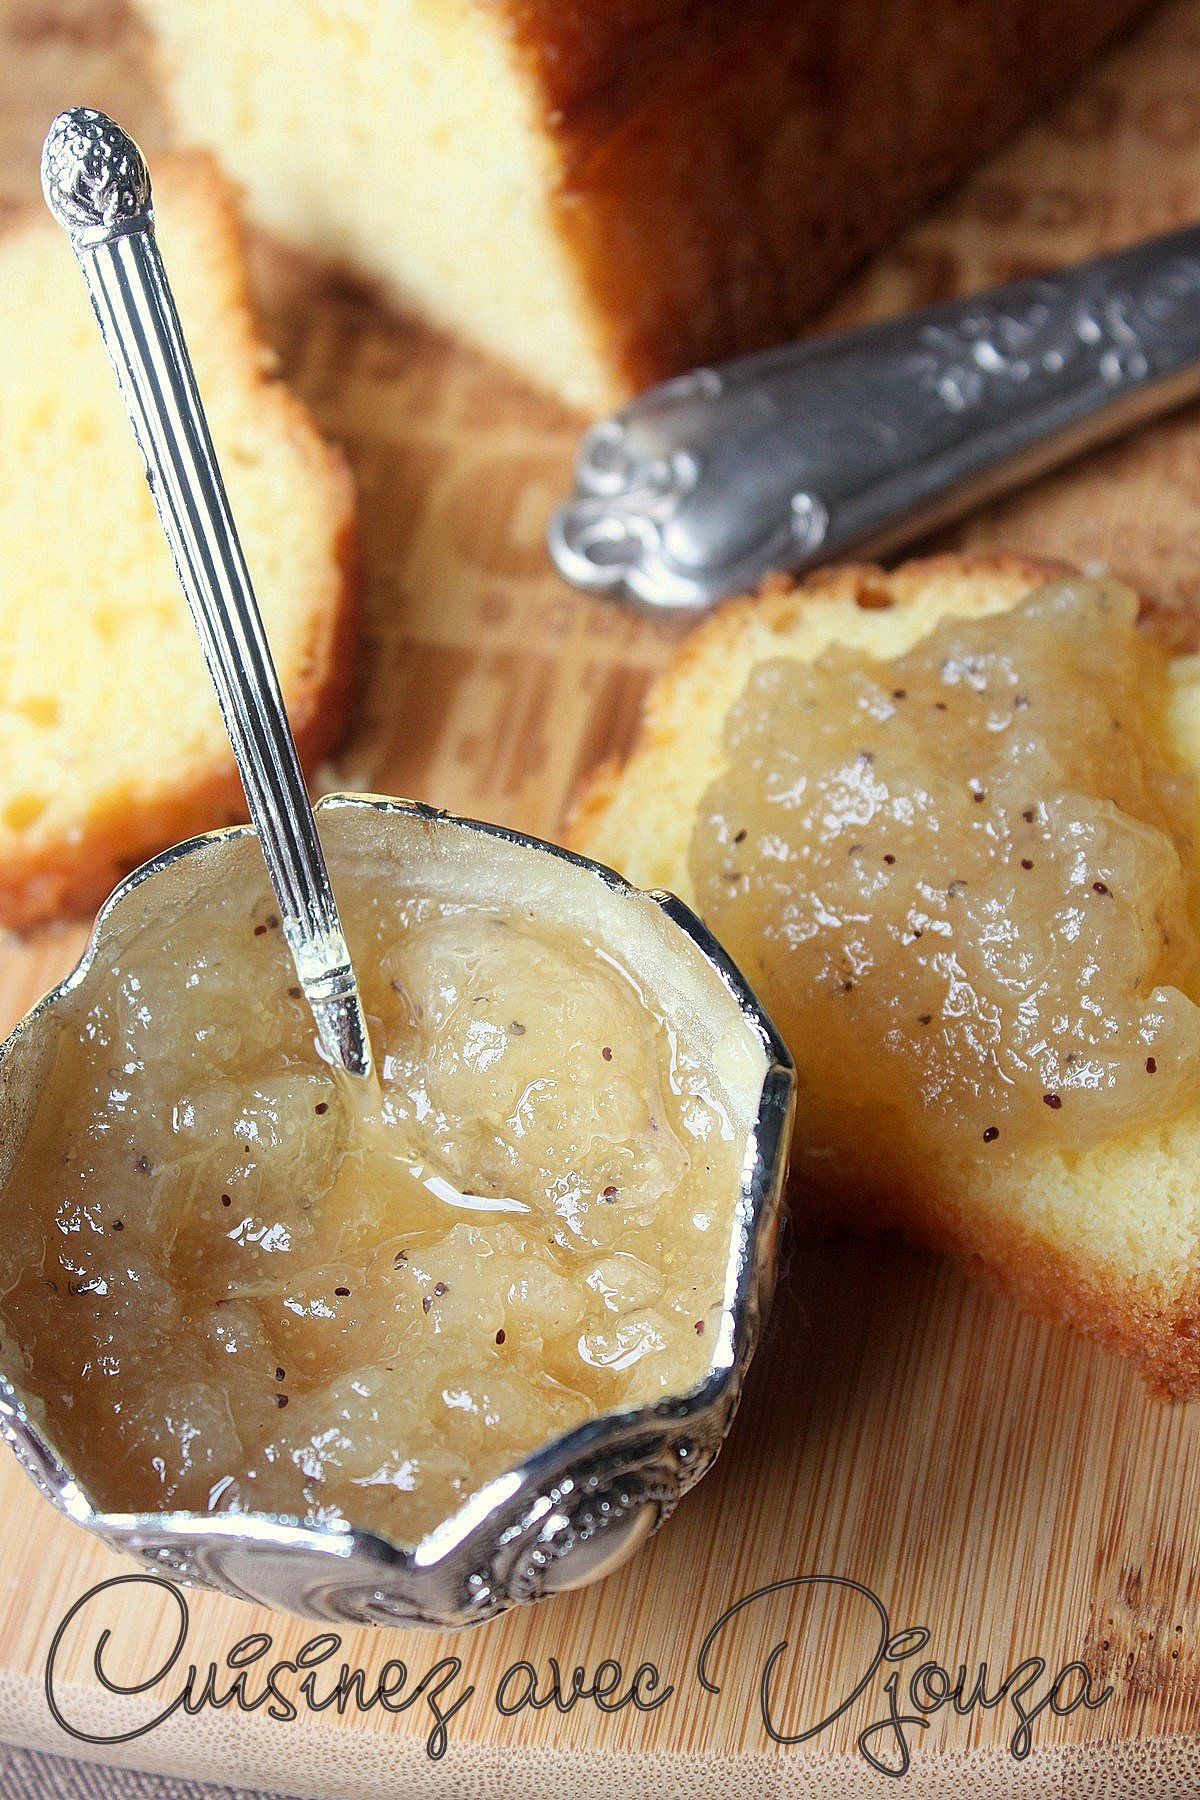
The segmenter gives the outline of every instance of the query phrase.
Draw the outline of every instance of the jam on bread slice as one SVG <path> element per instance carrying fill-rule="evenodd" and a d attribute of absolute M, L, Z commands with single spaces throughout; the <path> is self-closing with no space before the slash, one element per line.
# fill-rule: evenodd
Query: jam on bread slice
<path fill-rule="evenodd" d="M 1200 1396 L 1200 861 L 1196 849 L 1200 762 L 1200 671 L 1195 622 L 1151 607 L 1121 586 L 1012 554 L 833 568 L 728 604 L 685 640 L 648 694 L 639 735 L 626 762 L 598 769 L 577 800 L 566 841 L 645 886 L 665 886 L 695 905 L 743 968 L 797 1057 L 799 1101 L 791 1176 L 798 1206 L 856 1228 L 890 1227 L 948 1253 L 1037 1312 L 1069 1323 L 1133 1358 L 1156 1392 Z"/>

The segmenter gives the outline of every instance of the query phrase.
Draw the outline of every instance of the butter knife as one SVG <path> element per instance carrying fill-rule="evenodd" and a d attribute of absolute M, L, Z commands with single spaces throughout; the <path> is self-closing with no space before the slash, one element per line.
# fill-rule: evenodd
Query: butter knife
<path fill-rule="evenodd" d="M 568 582 L 654 610 L 702 610 L 777 569 L 798 571 L 851 554 L 882 554 L 1015 484 L 1200 392 L 1200 227 L 1189 227 L 1041 278 L 1023 280 L 865 327 L 768 350 L 666 381 L 586 431 L 578 456 L 575 489 L 554 515 L 547 535 L 553 560 Z"/>

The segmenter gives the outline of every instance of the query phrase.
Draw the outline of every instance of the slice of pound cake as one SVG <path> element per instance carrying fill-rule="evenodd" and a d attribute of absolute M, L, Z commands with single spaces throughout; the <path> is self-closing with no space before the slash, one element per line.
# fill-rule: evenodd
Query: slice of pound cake
<path fill-rule="evenodd" d="M 0 922 L 18 928 L 92 909 L 124 872 L 173 840 L 244 816 L 240 784 L 192 624 L 155 514 L 140 460 L 79 272 L 61 231 L 47 216 L 38 216 L 0 239 Z M 229 191 L 207 158 L 166 158 L 155 166 L 155 205 L 159 237 L 302 758 L 309 767 L 333 747 L 349 696 L 355 613 L 352 574 L 353 501 L 348 471 L 278 376 L 250 311 L 239 228 Z"/>
<path fill-rule="evenodd" d="M 380 280 L 397 296 L 580 407 L 601 412 L 639 388 L 705 360 L 731 356 L 789 337 L 855 264 L 1011 130 L 1144 6 L 1144 0 L 794 0 L 255 0 L 136 0 L 160 45 L 172 108 L 183 139 L 213 148 L 245 187 L 256 218 L 291 241 Z"/>
<path fill-rule="evenodd" d="M 857 1227 L 890 1226 L 952 1255 L 1038 1312 L 1070 1323 L 1133 1357 L 1158 1392 L 1200 1394 L 1200 668 L 1193 621 L 1150 608 L 1122 585 L 1013 556 L 916 560 L 889 574 L 873 566 L 834 569 L 726 606 L 689 638 L 649 695 L 640 736 L 625 766 L 600 769 L 578 802 L 567 841 L 644 885 L 671 887 L 696 906 L 750 978 L 794 1052 L 801 1086 L 792 1174 L 801 1206 Z"/>

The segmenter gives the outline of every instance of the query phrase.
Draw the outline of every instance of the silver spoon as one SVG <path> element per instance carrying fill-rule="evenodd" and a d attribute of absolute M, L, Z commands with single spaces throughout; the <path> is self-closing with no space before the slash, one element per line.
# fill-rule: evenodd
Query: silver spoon
<path fill-rule="evenodd" d="M 145 464 L 147 479 L 204 652 L 278 905 L 281 924 L 325 1054 L 333 1064 L 358 1077 L 371 1074 L 370 1042 L 358 988 L 261 618 L 243 555 L 169 284 L 155 238 L 149 173 L 134 140 L 102 112 L 78 107 L 58 115 L 47 134 L 42 154 L 42 185 L 50 210 L 70 236 Z"/>

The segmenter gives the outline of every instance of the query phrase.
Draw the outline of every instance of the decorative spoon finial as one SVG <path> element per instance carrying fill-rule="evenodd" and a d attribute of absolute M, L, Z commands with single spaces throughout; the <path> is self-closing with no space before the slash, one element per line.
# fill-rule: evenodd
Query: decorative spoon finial
<path fill-rule="evenodd" d="M 108 241 L 121 233 L 146 227 L 152 219 L 150 178 L 145 159 L 135 142 L 105 114 L 82 106 L 64 111 L 55 119 L 44 142 L 41 166 L 43 192 L 50 210 L 75 243 L 88 248 Z"/>

